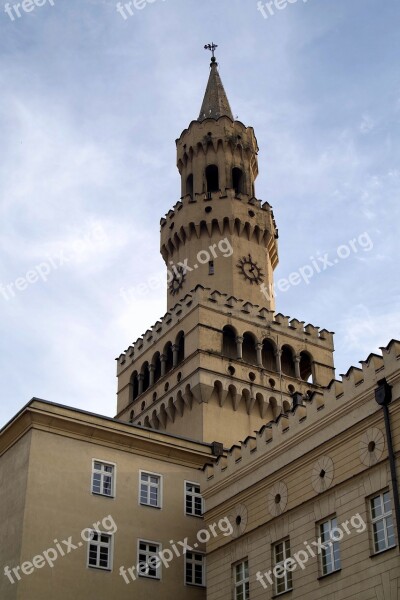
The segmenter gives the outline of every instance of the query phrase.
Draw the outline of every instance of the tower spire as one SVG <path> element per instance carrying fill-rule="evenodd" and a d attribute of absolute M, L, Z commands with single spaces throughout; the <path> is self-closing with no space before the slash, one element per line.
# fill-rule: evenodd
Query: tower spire
<path fill-rule="evenodd" d="M 218 46 L 212 42 L 211 44 L 205 44 L 204 49 L 212 51 L 211 70 L 205 94 L 198 119 L 200 122 L 208 118 L 217 119 L 222 116 L 228 116 L 232 121 L 234 120 L 231 108 L 220 76 L 218 70 L 218 64 L 215 57 L 215 51 Z"/>

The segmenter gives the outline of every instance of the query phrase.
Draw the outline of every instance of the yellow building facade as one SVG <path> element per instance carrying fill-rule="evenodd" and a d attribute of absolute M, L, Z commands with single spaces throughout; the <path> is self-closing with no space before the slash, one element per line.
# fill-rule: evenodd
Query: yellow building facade
<path fill-rule="evenodd" d="M 285 595 L 292 599 L 393 600 L 400 598 L 399 520 L 396 472 L 400 449 L 400 343 L 393 340 L 379 355 L 373 355 L 335 381 L 333 333 L 276 312 L 272 275 L 278 263 L 278 232 L 272 207 L 257 198 L 258 146 L 253 129 L 234 119 L 214 55 L 200 114 L 177 139 L 177 165 L 181 178 L 181 198 L 161 221 L 161 252 L 167 269 L 167 313 L 117 358 L 118 397 L 116 418 L 112 419 L 33 398 L 0 432 L 0 570 L 0 600 L 14 600 L 146 598 L 209 600 L 245 600 Z"/>

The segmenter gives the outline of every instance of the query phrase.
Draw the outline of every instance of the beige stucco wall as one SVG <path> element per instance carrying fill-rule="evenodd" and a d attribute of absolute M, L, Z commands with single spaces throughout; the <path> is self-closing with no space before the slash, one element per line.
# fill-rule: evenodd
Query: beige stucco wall
<path fill-rule="evenodd" d="M 27 433 L 21 440 L 0 457 L 0 540 L 0 599 L 5 600 L 15 600 L 17 596 L 17 586 L 11 586 L 3 575 L 2 566 L 19 564 L 22 552 L 25 518 L 26 496 L 28 481 L 31 441 L 31 434 Z"/>
<path fill-rule="evenodd" d="M 265 590 L 256 577 L 257 572 L 265 573 L 272 569 L 272 544 L 290 536 L 292 556 L 318 537 L 317 524 L 335 515 L 339 526 L 359 513 L 367 526 L 364 531 L 345 534 L 340 546 L 342 566 L 340 572 L 320 578 L 319 557 L 311 557 L 303 570 L 298 567 L 293 573 L 293 590 L 289 596 L 294 599 L 371 600 L 397 600 L 400 596 L 400 561 L 399 548 L 390 549 L 379 555 L 373 555 L 369 501 L 372 495 L 390 490 L 393 518 L 395 523 L 393 492 L 382 409 L 375 403 L 374 392 L 379 380 L 385 377 L 392 386 L 393 401 L 390 407 L 393 441 L 399 471 L 400 457 L 400 372 L 398 366 L 400 343 L 392 342 L 383 352 L 383 357 L 372 356 L 363 362 L 362 369 L 351 369 L 342 381 L 324 392 L 318 405 L 314 400 L 258 434 L 248 442 L 240 444 L 214 466 L 205 470 L 204 491 L 206 503 L 206 520 L 213 521 L 228 514 L 233 523 L 239 514 L 242 520 L 231 538 L 218 537 L 207 544 L 208 562 L 208 600 L 231 600 L 232 564 L 246 558 L 250 563 L 250 598 L 272 598 L 274 593 L 269 583 Z M 323 467 L 330 474 L 321 488 L 319 473 Z M 369 440 L 377 440 L 375 450 L 368 450 Z M 275 499 L 278 492 L 284 500 L 277 506 Z"/>
<path fill-rule="evenodd" d="M 7 513 L 1 524 L 7 522 L 7 552 L 2 551 L 1 558 L 7 557 L 6 563 L 12 568 L 55 546 L 54 540 L 66 540 L 71 536 L 74 543 L 79 543 L 81 530 L 110 515 L 118 528 L 115 537 L 113 572 L 106 572 L 87 568 L 87 544 L 58 559 L 53 568 L 46 566 L 12 585 L 2 576 L 2 600 L 31 600 L 85 598 L 108 599 L 115 596 L 121 600 L 135 598 L 143 599 L 160 595 L 167 598 L 202 600 L 205 596 L 205 590 L 184 585 L 183 557 L 176 558 L 168 569 L 162 568 L 162 582 L 139 578 L 128 586 L 118 572 L 121 565 L 127 568 L 137 564 L 137 538 L 162 543 L 164 549 L 169 547 L 169 540 L 179 541 L 189 537 L 189 543 L 195 540 L 197 531 L 204 526 L 201 519 L 184 515 L 184 480 L 198 482 L 200 474 L 197 469 L 156 458 L 157 449 L 154 445 L 154 457 L 137 455 L 134 451 L 125 451 L 53 432 L 33 430 L 30 452 L 29 485 L 25 491 L 23 481 L 17 487 L 11 473 L 16 465 L 16 455 L 19 463 L 26 462 L 28 436 L 10 450 L 10 456 L 2 461 L 2 472 L 6 474 L 7 484 L 1 489 L 8 500 Z M 117 464 L 115 499 L 92 495 L 90 490 L 92 458 Z M 139 468 L 163 475 L 163 509 L 156 509 L 140 506 L 138 502 Z M 14 532 L 21 536 L 23 526 L 23 539 L 16 543 Z M 26 503 L 24 520 L 21 509 Z"/>

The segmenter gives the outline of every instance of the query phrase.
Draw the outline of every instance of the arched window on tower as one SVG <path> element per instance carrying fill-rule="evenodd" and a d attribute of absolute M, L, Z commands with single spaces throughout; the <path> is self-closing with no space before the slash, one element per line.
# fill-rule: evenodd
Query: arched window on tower
<path fill-rule="evenodd" d="M 308 352 L 302 351 L 300 355 L 300 371 L 301 379 L 310 383 L 313 383 L 312 356 Z"/>
<path fill-rule="evenodd" d="M 136 370 L 132 375 L 131 378 L 130 383 L 130 387 L 131 401 L 133 401 L 137 398 L 138 394 L 138 375 Z"/>
<path fill-rule="evenodd" d="M 142 367 L 142 371 L 141 372 L 143 376 L 143 392 L 145 392 L 149 387 L 150 378 L 149 373 L 149 365 L 147 361 Z"/>
<path fill-rule="evenodd" d="M 282 348 L 282 354 L 281 358 L 282 372 L 288 376 L 295 377 L 295 372 L 294 353 L 291 347 L 285 344 Z"/>
<path fill-rule="evenodd" d="M 243 193 L 244 189 L 243 188 L 243 181 L 244 177 L 243 172 L 240 168 L 236 167 L 234 167 L 232 171 L 232 183 L 236 194 Z"/>
<path fill-rule="evenodd" d="M 184 332 L 182 330 L 178 335 L 176 339 L 176 345 L 178 348 L 178 358 L 177 362 L 178 364 L 182 362 L 184 360 L 185 356 Z"/>
<path fill-rule="evenodd" d="M 223 335 L 222 350 L 223 355 L 229 358 L 237 358 L 237 353 L 236 334 L 235 330 L 230 326 L 225 326 L 222 331 Z"/>
<path fill-rule="evenodd" d="M 243 348 L 242 353 L 244 361 L 251 364 L 257 364 L 256 338 L 250 333 L 244 333 L 243 338 Z"/>
<path fill-rule="evenodd" d="M 172 344 L 173 343 L 169 342 L 168 343 L 164 348 L 164 354 L 166 357 L 166 361 L 165 372 L 168 373 L 173 367 L 173 355 Z"/>
<path fill-rule="evenodd" d="M 161 366 L 160 353 L 156 352 L 152 360 L 152 364 L 154 368 L 154 383 L 155 383 L 160 379 L 161 375 Z"/>
<path fill-rule="evenodd" d="M 187 177 L 186 184 L 186 194 L 191 196 L 192 199 L 193 197 L 194 187 L 194 183 L 193 174 L 191 174 Z"/>
<path fill-rule="evenodd" d="M 275 349 L 272 343 L 267 339 L 263 340 L 262 357 L 262 362 L 265 369 L 269 371 L 276 371 L 276 366 Z"/>
<path fill-rule="evenodd" d="M 211 193 L 219 190 L 219 171 L 217 165 L 210 165 L 206 167 L 206 173 L 207 193 Z"/>

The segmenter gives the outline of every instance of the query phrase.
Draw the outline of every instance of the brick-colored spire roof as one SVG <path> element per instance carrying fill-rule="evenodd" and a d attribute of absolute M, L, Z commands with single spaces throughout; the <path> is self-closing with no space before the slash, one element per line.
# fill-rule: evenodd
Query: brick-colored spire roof
<path fill-rule="evenodd" d="M 211 70 L 207 86 L 198 121 L 202 121 L 208 118 L 217 119 L 222 116 L 228 116 L 232 121 L 234 120 L 230 105 L 220 76 L 218 70 L 218 65 L 214 57 L 211 63 Z"/>

